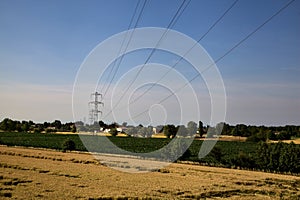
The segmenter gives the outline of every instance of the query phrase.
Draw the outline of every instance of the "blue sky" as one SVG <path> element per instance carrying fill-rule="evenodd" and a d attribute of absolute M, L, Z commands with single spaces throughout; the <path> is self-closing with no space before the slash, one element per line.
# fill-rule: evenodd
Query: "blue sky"
<path fill-rule="evenodd" d="M 9 117 L 15 119 L 31 119 L 37 121 L 51 121 L 58 118 L 64 121 L 72 121 L 72 88 L 76 74 L 82 62 L 92 49 L 102 41 L 113 35 L 126 30 L 135 7 L 137 0 L 113 1 L 28 1 L 0 0 L 0 91 L 1 95 L 0 118 Z M 289 7 L 267 24 L 248 40 L 217 64 L 224 81 L 227 97 L 227 110 L 226 121 L 233 124 L 239 123 L 275 125 L 294 124 L 300 124 L 300 1 L 296 0 Z M 224 18 L 200 43 L 215 61 L 218 58 L 288 2 L 284 0 L 275 1 L 271 0 L 258 1 L 240 0 L 235 6 Z M 231 5 L 233 1 L 201 1 L 193 0 L 173 28 L 196 40 L 205 33 L 211 24 Z M 138 27 L 166 27 L 182 1 L 160 0 L 153 0 L 147 2 Z M 157 60 L 160 60 L 162 55 L 156 54 Z M 166 60 L 170 57 L 166 56 L 161 60 Z M 121 71 L 116 78 L 121 77 Z M 191 76 L 186 71 L 186 77 Z M 129 67 L 122 70 L 130 70 Z M 107 121 L 113 120 L 108 117 Z"/>

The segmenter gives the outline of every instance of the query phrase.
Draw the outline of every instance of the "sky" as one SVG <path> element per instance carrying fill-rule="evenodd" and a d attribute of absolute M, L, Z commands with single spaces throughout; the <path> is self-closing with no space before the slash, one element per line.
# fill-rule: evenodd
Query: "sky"
<path fill-rule="evenodd" d="M 102 42 L 114 35 L 127 30 L 137 2 L 132 0 L 62 1 L 0 0 L 0 7 L 0 120 L 7 117 L 19 120 L 33 120 L 39 122 L 59 120 L 65 121 L 88 120 L 88 102 L 81 108 L 83 115 L 75 119 L 73 118 L 72 103 L 73 87 L 81 65 L 93 49 Z M 277 125 L 300 124 L 300 1 L 296 0 L 248 39 L 216 64 L 224 83 L 226 94 L 226 114 L 225 121 L 231 124 Z M 210 56 L 212 60 L 216 60 L 290 1 L 282 0 L 275 1 L 271 0 L 239 0 L 218 24 L 199 43 Z M 128 122 L 139 124 L 185 123 L 190 120 L 201 120 L 208 124 L 211 118 L 211 100 L 205 82 L 200 77 L 192 84 L 201 108 L 200 119 L 193 117 L 180 120 L 180 105 L 175 97 L 160 105 L 156 103 L 162 97 L 171 93 L 167 87 L 156 86 L 135 105 L 130 105 L 133 114 L 151 108 L 149 114 Z M 233 2 L 229 0 L 219 1 L 202 0 L 202 1 L 192 0 L 172 29 L 181 33 L 195 40 L 199 39 Z M 182 1 L 160 0 L 149 0 L 146 4 L 136 28 L 151 27 L 166 28 Z M 134 71 L 135 67 L 142 64 L 151 51 L 144 50 L 130 53 L 124 57 L 111 85 L 115 86 L 121 81 L 124 74 Z M 150 62 L 172 65 L 179 57 L 158 50 L 152 58 Z M 178 72 L 188 80 L 196 73 L 188 62 L 181 62 L 178 66 Z M 110 109 L 111 95 L 103 97 L 104 104 L 102 117 L 105 122 L 117 121 L 109 113 Z M 98 85 L 99 90 L 110 83 L 108 75 L 109 67 Z M 165 78 L 166 84 L 171 82 L 173 86 L 181 87 L 173 78 Z M 129 119 L 125 117 L 117 117 L 119 124 Z M 126 91 L 126 86 L 117 87 L 120 91 Z M 183 104 L 188 104 L 189 99 L 185 99 Z M 132 98 L 139 93 L 138 89 Z M 111 87 L 108 94 L 113 92 Z M 114 114 L 118 115 L 117 109 Z"/>

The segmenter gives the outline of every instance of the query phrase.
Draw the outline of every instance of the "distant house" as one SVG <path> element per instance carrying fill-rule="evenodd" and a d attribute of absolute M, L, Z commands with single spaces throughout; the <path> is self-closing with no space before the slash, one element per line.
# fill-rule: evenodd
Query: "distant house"
<path fill-rule="evenodd" d="M 117 131 L 121 132 L 125 132 L 128 128 L 124 126 L 116 128 L 117 130 Z"/>
<path fill-rule="evenodd" d="M 157 128 L 155 127 L 153 127 L 153 134 L 157 134 Z"/>
<path fill-rule="evenodd" d="M 111 129 L 104 129 L 104 131 L 102 132 L 109 133 Z"/>

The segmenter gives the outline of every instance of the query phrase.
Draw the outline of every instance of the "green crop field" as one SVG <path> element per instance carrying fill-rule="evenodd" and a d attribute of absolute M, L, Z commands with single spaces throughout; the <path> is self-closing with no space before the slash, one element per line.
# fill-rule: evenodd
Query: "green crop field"
<path fill-rule="evenodd" d="M 173 139 L 159 138 L 146 138 L 124 137 L 110 137 L 91 135 L 63 134 L 35 133 L 0 132 L 0 144 L 11 146 L 19 146 L 32 147 L 49 148 L 59 150 L 64 150 L 66 142 L 71 140 L 72 146 L 72 150 L 104 153 L 108 153 L 132 155 L 137 155 L 136 153 L 144 153 L 140 156 L 147 158 L 170 159 L 176 160 L 176 155 L 184 155 L 178 160 L 187 161 L 191 161 L 205 165 L 226 167 L 231 168 L 258 169 L 258 170 L 299 173 L 300 169 L 300 161 L 299 159 L 300 145 L 279 143 L 277 144 L 269 144 L 249 142 L 229 141 L 218 141 L 208 155 L 203 158 L 199 159 L 198 156 L 203 141 L 197 140 L 193 141 L 186 152 L 180 152 L 181 146 L 175 143 L 171 148 L 166 148 L 161 152 L 154 151 L 165 146 L 170 143 Z M 186 142 L 186 139 L 180 139 L 180 142 Z M 112 141 L 114 145 L 110 145 Z M 178 154 L 178 148 L 180 153 Z"/>
<path fill-rule="evenodd" d="M 54 134 L 32 133 L 3 132 L 2 132 L 0 135 L 0 143 L 11 146 L 17 146 L 36 147 L 49 148 L 53 149 L 62 150 L 62 145 L 65 140 L 69 139 L 75 142 L 76 146 L 76 150 L 81 151 L 87 151 L 81 140 L 79 136 L 75 134 Z M 145 153 L 154 151 L 159 149 L 163 147 L 169 143 L 172 139 L 160 138 L 145 138 L 123 137 L 108 137 L 114 144 L 120 148 L 130 152 L 139 153 Z M 254 153 L 257 147 L 257 143 L 247 142 L 219 141 L 218 141 L 214 148 L 219 150 L 224 158 L 225 159 L 229 159 L 238 155 L 241 151 L 245 153 L 250 154 Z M 201 145 L 203 141 L 194 140 L 189 149 L 191 154 L 185 159 L 193 161 L 198 161 L 198 155 Z M 217 160 L 213 159 L 213 155 L 210 154 L 202 160 L 204 162 L 217 163 Z M 99 136 L 85 135 L 84 137 L 88 140 L 94 141 L 96 143 L 93 145 L 97 145 L 97 140 L 94 138 L 103 137 L 105 136 Z M 101 152 L 105 153 L 109 153 L 113 152 L 113 150 L 103 147 L 102 146 Z"/>

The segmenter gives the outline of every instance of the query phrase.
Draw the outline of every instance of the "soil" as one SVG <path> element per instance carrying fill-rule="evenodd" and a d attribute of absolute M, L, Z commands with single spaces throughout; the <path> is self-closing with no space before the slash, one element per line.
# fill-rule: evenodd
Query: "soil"
<path fill-rule="evenodd" d="M 15 199 L 221 199 L 300 199 L 300 177 L 296 176 L 232 169 L 219 168 L 186 164 L 172 164 L 160 169 L 148 171 L 147 167 L 151 165 L 147 165 L 143 168 L 139 168 L 134 164 L 141 161 L 135 158 L 123 158 L 117 157 L 110 160 L 111 155 L 101 155 L 96 158 L 88 153 L 70 152 L 65 153 L 47 149 L 40 149 L 0 146 L 0 199 L 12 198 Z M 159 164 L 153 161 L 152 165 Z M 129 173 L 131 172 L 142 172 L 140 173 Z"/>

